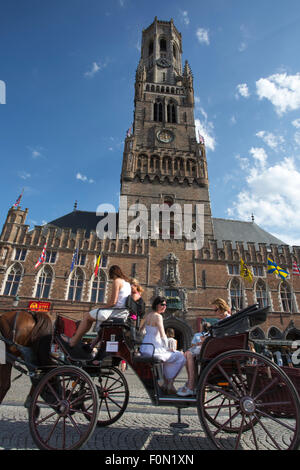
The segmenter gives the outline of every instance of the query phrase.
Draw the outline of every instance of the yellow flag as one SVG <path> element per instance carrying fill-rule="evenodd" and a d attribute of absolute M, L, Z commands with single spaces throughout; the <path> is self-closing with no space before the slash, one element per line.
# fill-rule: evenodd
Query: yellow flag
<path fill-rule="evenodd" d="M 94 271 L 94 276 L 96 277 L 98 273 L 100 264 L 101 255 L 99 255 L 97 261 Z"/>
<path fill-rule="evenodd" d="M 241 258 L 240 263 L 240 276 L 249 281 L 250 282 L 252 282 L 253 278 L 252 274 L 250 270 Z"/>

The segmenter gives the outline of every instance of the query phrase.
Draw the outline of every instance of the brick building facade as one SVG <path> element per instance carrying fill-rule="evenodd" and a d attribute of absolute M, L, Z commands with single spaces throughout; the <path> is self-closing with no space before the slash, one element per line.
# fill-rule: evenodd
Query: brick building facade
<path fill-rule="evenodd" d="M 290 247 L 262 229 L 256 223 L 213 218 L 211 213 L 205 143 L 197 142 L 194 121 L 194 93 L 192 72 L 187 60 L 182 70 L 182 52 L 181 35 L 172 22 L 160 21 L 156 19 L 142 34 L 141 58 L 136 72 L 133 129 L 125 139 L 121 177 L 121 198 L 132 211 L 100 216 L 94 212 L 78 211 L 75 205 L 73 211 L 43 226 L 37 226 L 31 231 L 26 223 L 28 209 L 12 207 L 9 211 L 0 236 L 0 309 L 18 302 L 18 307 L 27 307 L 31 300 L 42 300 L 51 302 L 51 311 L 79 319 L 96 304 L 102 303 L 109 297 L 110 285 L 107 274 L 109 266 L 116 263 L 130 276 L 138 278 L 145 291 L 144 296 L 148 310 L 157 293 L 168 296 L 168 307 L 164 326 L 175 328 L 180 348 L 188 345 L 193 331 L 197 330 L 200 318 L 213 319 L 212 300 L 221 296 L 236 310 L 257 302 L 271 307 L 271 313 L 263 326 L 252 333 L 253 337 L 278 337 L 294 339 L 300 332 L 300 276 L 292 276 L 292 262 L 300 263 L 300 247 Z M 201 232 L 204 246 L 187 249 L 190 242 L 189 234 L 174 214 L 174 208 L 185 210 L 191 215 L 191 236 Z M 291 274 L 285 281 L 267 273 L 267 260 L 268 256 Z M 116 223 L 116 236 L 112 239 L 107 233 L 104 239 L 99 238 L 99 229 L 111 220 Z M 253 272 L 253 281 L 249 283 L 240 277 L 239 268 L 241 257 Z M 34 268 L 45 243 L 47 243 L 45 262 Z M 93 271 L 100 252 L 102 265 L 96 278 Z M 76 247 L 79 254 L 74 269 L 69 270 Z M 152 207 L 159 207 L 159 218 L 153 223 Z M 203 217 L 198 220 L 195 215 L 197 207 L 201 207 Z"/>

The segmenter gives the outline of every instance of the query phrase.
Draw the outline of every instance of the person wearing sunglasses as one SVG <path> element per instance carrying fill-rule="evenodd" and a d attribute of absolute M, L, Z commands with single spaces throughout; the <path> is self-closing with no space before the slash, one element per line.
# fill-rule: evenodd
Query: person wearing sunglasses
<path fill-rule="evenodd" d="M 159 296 L 154 299 L 152 306 L 152 311 L 147 314 L 142 320 L 140 326 L 140 332 L 145 328 L 146 332 L 141 345 L 140 350 L 141 355 L 145 356 L 154 357 L 163 361 L 164 382 L 161 388 L 166 394 L 176 394 L 176 390 L 174 386 L 174 380 L 184 365 L 186 360 L 182 352 L 178 351 L 170 351 L 168 348 L 168 339 L 165 332 L 163 321 L 163 315 L 166 311 L 167 303 L 164 297 Z M 153 345 L 155 349 L 153 353 Z"/>
<path fill-rule="evenodd" d="M 187 371 L 188 379 L 185 385 L 179 389 L 178 388 L 177 394 L 180 396 L 191 396 L 196 394 L 195 387 L 195 378 L 196 374 L 195 357 L 199 355 L 202 344 L 205 338 L 208 335 L 206 325 L 204 322 L 203 327 L 203 331 L 195 334 L 192 340 L 192 347 L 187 350 L 184 354 L 186 359 L 186 367 Z M 215 316 L 220 320 L 230 316 L 231 314 L 230 308 L 223 298 L 216 298 L 212 303 L 213 308 Z"/>

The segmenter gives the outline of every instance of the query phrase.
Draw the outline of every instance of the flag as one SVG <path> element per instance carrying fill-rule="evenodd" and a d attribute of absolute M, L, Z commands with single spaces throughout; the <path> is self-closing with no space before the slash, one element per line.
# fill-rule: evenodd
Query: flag
<path fill-rule="evenodd" d="M 278 274 L 282 279 L 285 279 L 288 275 L 289 273 L 281 268 L 281 267 L 277 265 L 274 261 L 269 258 L 268 259 L 268 267 L 267 272 L 270 273 Z"/>
<path fill-rule="evenodd" d="M 300 272 L 299 267 L 295 261 L 293 263 L 293 272 L 292 270 L 293 275 L 300 276 Z"/>
<path fill-rule="evenodd" d="M 46 252 L 47 242 L 44 246 L 44 247 L 40 256 L 36 264 L 35 263 L 35 268 L 36 268 L 45 261 L 46 257 Z"/>
<path fill-rule="evenodd" d="M 101 255 L 99 255 L 97 261 L 94 271 L 95 278 L 97 276 L 100 264 Z"/>
<path fill-rule="evenodd" d="M 23 195 L 24 189 L 23 189 L 21 193 L 17 199 L 14 205 L 14 207 L 18 207 L 20 203 L 21 199 Z"/>
<path fill-rule="evenodd" d="M 199 131 L 198 130 L 199 143 L 203 144 L 204 146 L 205 142 L 204 137 L 201 135 Z"/>
<path fill-rule="evenodd" d="M 126 134 L 128 138 L 129 137 L 132 135 L 132 124 L 129 129 L 128 129 Z"/>
<path fill-rule="evenodd" d="M 240 273 L 241 277 L 242 277 L 250 282 L 252 282 L 253 278 L 252 274 L 250 270 L 244 262 L 242 258 L 241 257 L 240 264 Z"/>
<path fill-rule="evenodd" d="M 76 248 L 73 255 L 72 261 L 71 264 L 70 271 L 71 273 L 74 268 L 74 266 L 77 262 L 78 258 L 78 248 Z"/>

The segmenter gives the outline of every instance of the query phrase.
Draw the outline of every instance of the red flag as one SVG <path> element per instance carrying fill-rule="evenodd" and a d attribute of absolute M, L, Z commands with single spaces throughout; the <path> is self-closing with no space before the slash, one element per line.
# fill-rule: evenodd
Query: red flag
<path fill-rule="evenodd" d="M 17 199 L 14 205 L 14 207 L 18 207 L 20 203 L 21 199 L 23 195 L 24 189 L 23 189 L 21 193 Z"/>
<path fill-rule="evenodd" d="M 300 272 L 299 267 L 295 261 L 293 263 L 293 267 L 292 274 L 298 276 L 300 276 Z"/>
<path fill-rule="evenodd" d="M 97 261 L 94 271 L 95 278 L 97 276 L 100 264 L 101 255 L 99 255 Z"/>
<path fill-rule="evenodd" d="M 35 268 L 36 268 L 45 261 L 46 257 L 46 252 L 47 242 L 44 246 L 44 247 L 40 256 L 36 264 L 35 263 Z"/>

